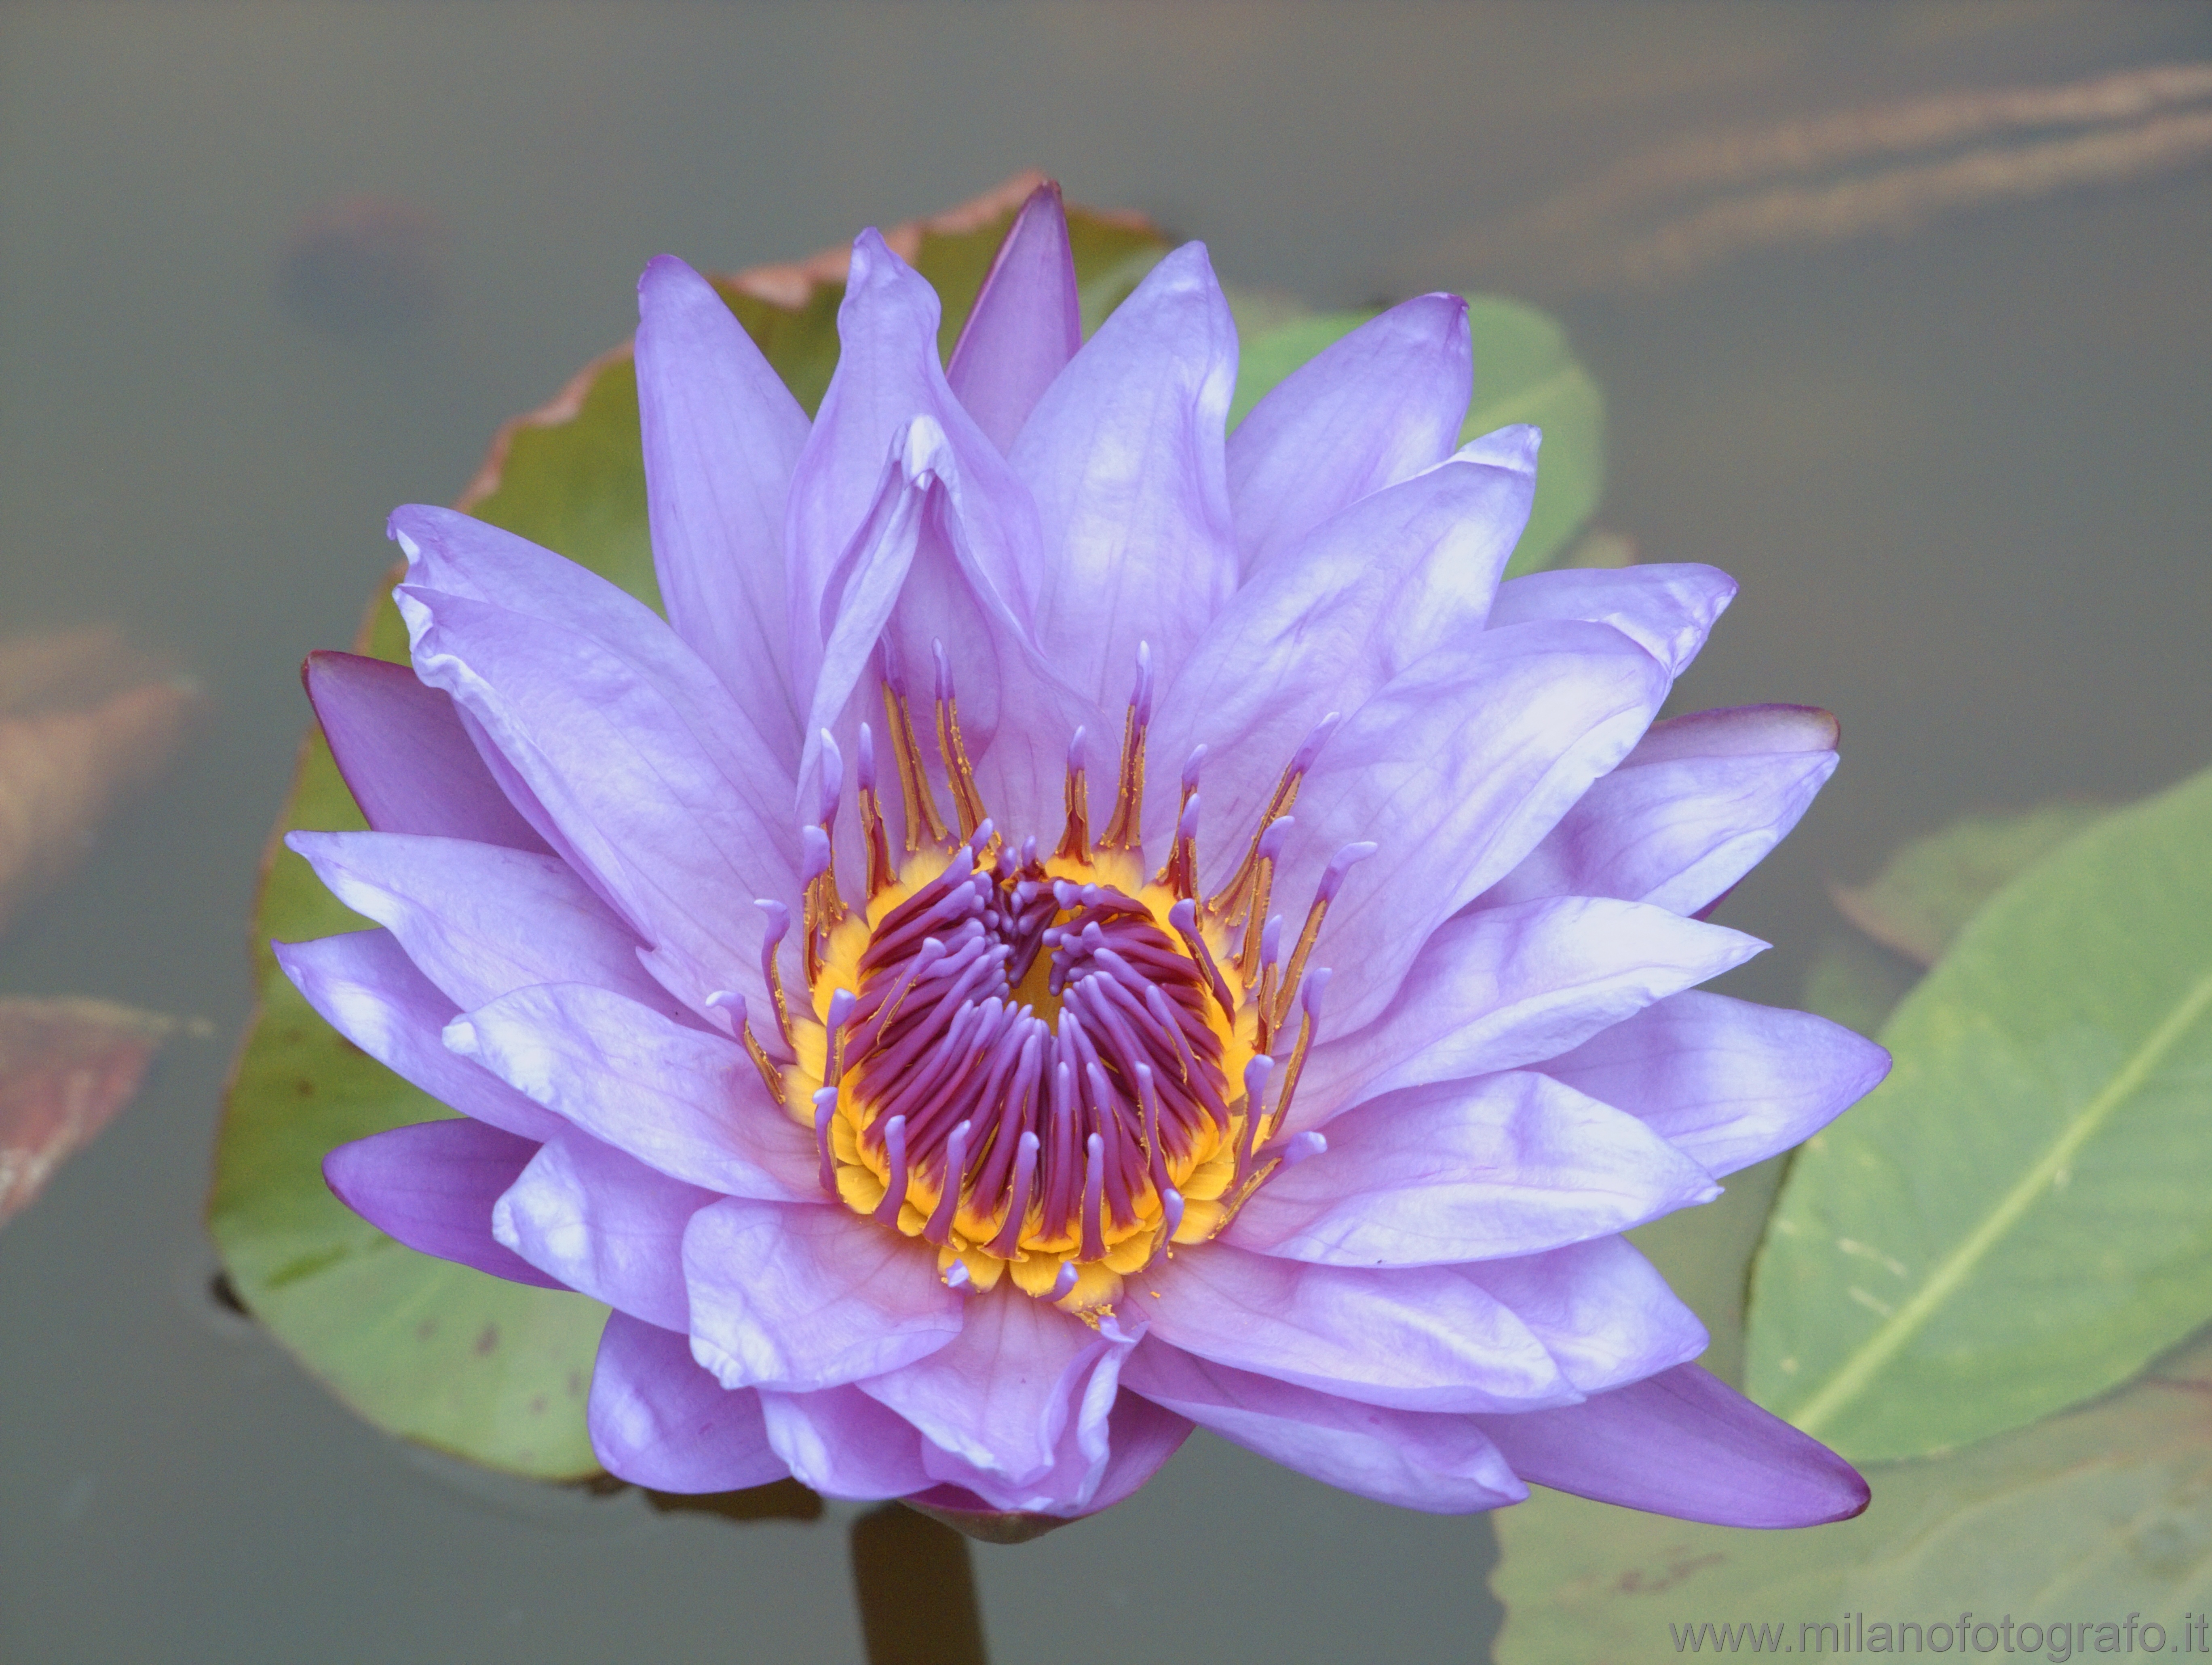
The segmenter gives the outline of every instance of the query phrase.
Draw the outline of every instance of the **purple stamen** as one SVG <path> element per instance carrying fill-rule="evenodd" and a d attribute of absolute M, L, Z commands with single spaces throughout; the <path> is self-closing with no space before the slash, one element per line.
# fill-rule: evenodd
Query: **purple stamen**
<path fill-rule="evenodd" d="M 1090 1134 L 1085 1142 L 1086 1157 L 1084 1188 L 1080 1255 L 1085 1261 L 1102 1260 L 1105 1253 L 1102 1218 L 1105 1179 L 1104 1141 L 1098 1133 Z"/>
<path fill-rule="evenodd" d="M 946 1242 L 958 1208 L 971 1123 L 964 1119 L 956 1125 L 947 1141 L 945 1163 L 939 1201 L 924 1230 L 924 1238 L 941 1245 Z"/>
<path fill-rule="evenodd" d="M 1341 713 L 1331 712 L 1322 718 L 1301 744 L 1290 766 L 1290 772 L 1301 776 L 1310 772 L 1322 748 L 1340 723 Z"/>
<path fill-rule="evenodd" d="M 1249 1170 L 1262 1112 L 1265 1090 L 1273 1066 L 1272 1059 L 1264 1055 L 1255 1056 L 1247 1065 L 1243 1075 L 1246 1109 L 1237 1169 L 1240 1174 Z"/>
<path fill-rule="evenodd" d="M 835 1087 L 840 1079 L 845 1050 L 843 1032 L 857 999 L 851 990 L 839 987 L 832 992 L 826 1017 L 825 1086 Z"/>
<path fill-rule="evenodd" d="M 1026 1221 L 1030 1196 L 1041 1143 L 1035 1132 L 1024 1131 L 1020 1136 L 1015 1159 L 1012 1193 L 1006 1222 L 989 1246 L 991 1253 L 1010 1259 L 1017 1251 Z"/>
<path fill-rule="evenodd" d="M 896 1226 L 904 1201 L 908 1179 L 904 1116 L 892 1116 L 884 1129 L 884 1141 L 889 1166 L 889 1176 L 885 1195 L 872 1212 L 872 1217 L 886 1225 Z"/>
<path fill-rule="evenodd" d="M 823 1190 L 833 1198 L 839 1196 L 830 1135 L 830 1127 L 840 1095 L 835 1087 L 823 1087 L 812 1094 L 815 1109 L 814 1122 L 819 1165 L 819 1180 Z"/>
<path fill-rule="evenodd" d="M 810 884 L 828 870 L 830 864 L 831 849 L 829 837 L 819 826 L 809 824 L 800 828 L 801 857 L 800 878 L 802 886 Z"/>
<path fill-rule="evenodd" d="M 821 742 L 820 821 L 825 824 L 833 823 L 842 795 L 844 772 L 842 754 L 830 731 L 824 728 L 818 732 Z"/>
<path fill-rule="evenodd" d="M 1332 857 L 1316 888 L 1316 901 L 1325 904 L 1334 901 L 1351 869 L 1375 855 L 1380 847 L 1373 842 L 1361 842 L 1346 845 Z"/>

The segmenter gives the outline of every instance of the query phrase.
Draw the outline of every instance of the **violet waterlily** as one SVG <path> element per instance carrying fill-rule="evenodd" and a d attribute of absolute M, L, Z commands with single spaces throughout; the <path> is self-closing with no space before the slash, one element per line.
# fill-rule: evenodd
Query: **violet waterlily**
<path fill-rule="evenodd" d="M 1224 437 L 1237 342 L 1201 245 L 1172 252 L 1085 343 L 1058 197 L 1045 189 L 1017 219 L 948 366 L 939 366 L 937 298 L 872 232 L 854 245 L 836 378 L 811 423 L 708 284 L 667 257 L 642 278 L 636 362 L 659 614 L 563 558 L 456 512 L 413 506 L 393 515 L 413 668 L 317 654 L 309 689 L 371 832 L 295 834 L 290 844 L 374 929 L 277 948 L 287 972 L 332 1025 L 460 1114 L 332 1152 L 329 1183 L 360 1214 L 414 1249 L 610 1305 L 588 1404 L 593 1446 L 613 1474 L 666 1491 L 722 1491 L 791 1474 L 832 1497 L 901 1498 L 951 1514 L 1079 1517 L 1129 1495 L 1200 1426 L 1339 1487 L 1437 1512 L 1510 1505 L 1533 1482 L 1705 1522 L 1796 1526 L 1855 1514 L 1867 1491 L 1850 1467 L 1698 1368 L 1705 1332 L 1620 1232 L 1717 1194 L 1717 1178 L 1800 1141 L 1880 1078 L 1881 1050 L 1826 1021 L 1696 990 L 1764 945 L 1698 917 L 1792 826 L 1836 761 L 1826 714 L 1774 705 L 1653 720 L 1735 588 L 1703 566 L 1500 576 L 1531 505 L 1538 434 L 1509 428 L 1455 450 L 1474 376 L 1464 304 L 1438 294 L 1389 310 L 1290 376 Z"/>

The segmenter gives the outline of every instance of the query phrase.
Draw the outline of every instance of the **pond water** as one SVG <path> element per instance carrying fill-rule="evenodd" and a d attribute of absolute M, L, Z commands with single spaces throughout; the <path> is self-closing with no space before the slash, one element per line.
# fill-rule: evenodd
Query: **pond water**
<path fill-rule="evenodd" d="M 2212 12 L 2200 3 L 1618 4 L 175 4 L 0 7 L 0 638 L 108 621 L 204 688 L 204 717 L 167 776 L 111 820 L 70 883 L 20 914 L 0 944 L 0 995 L 90 994 L 187 1019 L 136 1104 L 0 1235 L 0 1656 L 11 1662 L 600 1660 L 685 1656 L 843 1662 L 866 1657 L 853 1548 L 882 1603 L 962 1602 L 960 1558 L 836 1505 L 813 1518 L 747 1521 L 488 1477 L 360 1425 L 241 1317 L 216 1303 L 201 1214 L 225 1068 L 251 1004 L 244 936 L 258 859 L 307 716 L 295 673 L 308 648 L 346 643 L 389 554 L 386 509 L 459 494 L 493 429 L 629 330 L 636 270 L 662 249 L 719 269 L 790 257 L 967 197 L 1023 166 L 1055 173 L 1075 202 L 1138 209 L 1209 244 L 1225 281 L 1340 306 L 1440 287 L 1509 290 L 1558 313 L 1609 400 L 1611 476 L 1600 520 L 1651 558 L 1720 564 L 1743 593 L 1678 699 L 1820 703 L 1842 717 L 1846 765 L 1808 820 L 1718 915 L 1778 945 L 1730 982 L 1749 997 L 1792 1002 L 1833 914 L 1826 887 L 1865 878 L 1898 840 L 1969 809 L 2147 793 L 2212 754 L 2212 502 L 2202 455 L 2212 422 L 2212 154 L 2184 118 L 2209 106 L 2168 71 L 2212 58 Z M 1497 1627 L 1489 1523 L 1403 1514 L 1327 1490 L 1201 1435 L 1133 1502 L 1032 1545 L 973 1551 L 981 1623 L 1001 1659 L 1483 1660 Z M 1807 123 L 1856 111 L 1839 151 L 1808 158 Z M 2093 86 L 2092 112 L 1989 94 Z M 1767 136 L 1726 152 L 1669 148 L 1717 131 Z"/>

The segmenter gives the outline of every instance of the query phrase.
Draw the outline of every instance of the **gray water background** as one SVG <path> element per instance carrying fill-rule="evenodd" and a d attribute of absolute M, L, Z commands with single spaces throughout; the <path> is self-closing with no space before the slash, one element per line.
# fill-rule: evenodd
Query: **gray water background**
<path fill-rule="evenodd" d="M 1612 161 L 1687 133 L 1970 88 L 2045 83 L 2212 54 L 2212 9 L 2201 3 L 1272 4 L 200 4 L 0 5 L 0 636 L 111 619 L 206 684 L 213 712 L 167 780 L 108 826 L 82 872 L 0 940 L 0 993 L 90 993 L 205 1020 L 210 1035 L 174 1042 L 140 1101 L 0 1237 L 0 1661 L 21 1662 L 857 1661 L 844 1521 L 741 1525 L 481 1477 L 362 1426 L 206 1289 L 215 1264 L 199 1222 L 222 1074 L 250 1002 L 243 939 L 256 867 L 306 716 L 295 672 L 307 648 L 345 643 L 388 556 L 386 509 L 458 494 L 494 428 L 629 330 L 635 272 L 662 249 L 724 269 L 793 257 L 963 198 L 1029 164 L 1056 173 L 1075 201 L 1140 209 L 1209 245 L 1224 278 L 1334 306 L 1499 281 L 1468 238 Z M 1866 877 L 1895 841 L 1968 809 L 2151 791 L 2212 760 L 2212 493 L 2207 489 L 2212 167 L 1954 214 L 1909 233 L 1744 256 L 1659 293 L 1595 287 L 1533 259 L 1507 263 L 1516 291 L 1559 313 L 1611 401 L 1613 476 L 1602 518 L 1655 558 L 1716 561 L 1744 585 L 1682 701 L 1820 703 L 1842 715 L 1846 764 L 1811 817 L 1720 916 L 1779 945 L 1732 986 L 1789 1002 L 1832 915 L 1825 886 Z M 1334 1493 L 1201 1436 L 1134 1502 L 1034 1545 L 975 1552 L 984 1619 L 998 1660 L 1480 1661 L 1495 1631 L 1490 1524 L 1405 1514 Z M 413 318 L 380 324 L 341 292 L 286 295 L 283 251 L 319 208 L 362 193 L 398 200 L 440 228 L 434 287 Z"/>

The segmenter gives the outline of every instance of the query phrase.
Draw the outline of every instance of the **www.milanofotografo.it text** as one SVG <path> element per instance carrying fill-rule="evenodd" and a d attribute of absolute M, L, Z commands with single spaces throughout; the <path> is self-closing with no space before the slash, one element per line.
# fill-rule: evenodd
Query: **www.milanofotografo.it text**
<path fill-rule="evenodd" d="M 1755 1622 L 1670 1624 L 1668 1627 L 1676 1653 L 1858 1654 L 1924 1653 L 2018 1654 L 2038 1655 L 2057 1665 L 2084 1655 L 2179 1653 L 2212 1655 L 2211 1619 L 2202 1614 L 2186 1614 L 2172 1627 L 2131 1612 L 2122 1620 L 2014 1620 L 2009 1614 L 1990 1619 L 1967 1610 L 1953 1618 L 1928 1620 L 1871 1620 L 1861 1611 L 1832 1620 L 1790 1624 Z"/>

